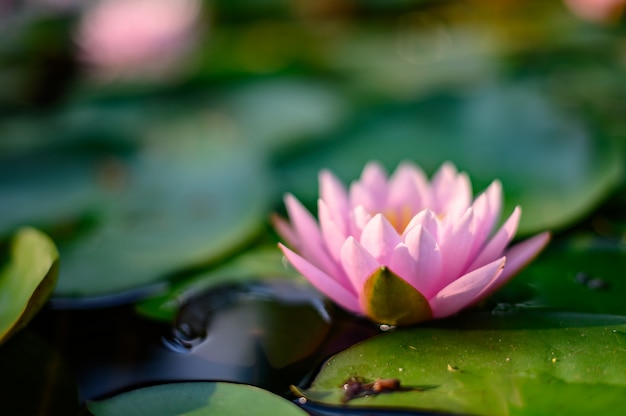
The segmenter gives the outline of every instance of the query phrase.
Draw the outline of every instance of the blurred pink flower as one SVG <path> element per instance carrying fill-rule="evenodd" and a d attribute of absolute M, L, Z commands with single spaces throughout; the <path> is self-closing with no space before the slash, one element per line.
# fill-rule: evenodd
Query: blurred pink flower
<path fill-rule="evenodd" d="M 133 78 L 159 76 L 176 67 L 180 59 L 188 53 L 195 41 L 200 6 L 197 0 L 99 0 L 92 7 L 87 9 L 80 23 L 77 40 L 80 48 L 83 60 L 92 67 L 98 75 L 110 78 L 121 76 Z"/>
<path fill-rule="evenodd" d="M 609 23 L 617 20 L 621 17 L 626 6 L 626 0 L 565 0 L 565 3 L 574 14 L 586 20 L 601 23 Z"/>
<path fill-rule="evenodd" d="M 507 249 L 517 229 L 521 211 L 518 206 L 498 230 L 494 230 L 500 215 L 502 200 L 501 184 L 496 180 L 473 201 L 470 181 L 465 173 L 459 173 L 451 163 L 444 163 L 429 182 L 419 167 L 409 163 L 401 164 L 390 178 L 378 163 L 368 163 L 359 179 L 347 191 L 335 176 L 326 170 L 320 173 L 320 198 L 318 202 L 319 223 L 291 194 L 286 195 L 285 200 L 291 223 L 275 217 L 275 228 L 295 251 L 279 244 L 289 262 L 318 289 L 343 308 L 379 323 L 394 325 L 409 325 L 430 319 L 449 316 L 481 300 L 500 287 L 542 250 L 549 240 L 549 233 L 541 233 Z"/>

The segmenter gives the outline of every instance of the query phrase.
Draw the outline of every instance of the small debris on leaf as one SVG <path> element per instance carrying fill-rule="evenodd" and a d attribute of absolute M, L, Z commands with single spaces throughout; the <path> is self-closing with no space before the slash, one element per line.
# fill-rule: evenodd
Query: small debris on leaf
<path fill-rule="evenodd" d="M 601 278 L 597 277 L 593 277 L 584 272 L 579 272 L 574 277 L 576 281 L 580 284 L 585 286 L 591 290 L 605 290 L 609 288 L 609 283 L 605 280 Z"/>
<path fill-rule="evenodd" d="M 592 290 L 605 290 L 609 288 L 609 285 L 607 281 L 603 279 L 599 278 L 593 278 L 587 282 L 587 287 Z"/>
<path fill-rule="evenodd" d="M 574 277 L 577 282 L 585 286 L 590 279 L 590 277 L 587 273 L 583 272 L 578 272 Z"/>
<path fill-rule="evenodd" d="M 450 372 L 461 372 L 461 371 L 458 367 L 454 366 L 450 365 L 452 364 L 447 364 L 447 370 Z"/>
<path fill-rule="evenodd" d="M 353 399 L 370 396 L 374 396 L 383 393 L 387 393 L 399 391 L 423 391 L 425 388 L 415 387 L 402 387 L 399 379 L 393 378 L 378 378 L 372 382 L 366 382 L 362 377 L 352 376 L 343 383 L 342 387 L 344 391 L 344 395 L 341 400 L 344 404 Z"/>

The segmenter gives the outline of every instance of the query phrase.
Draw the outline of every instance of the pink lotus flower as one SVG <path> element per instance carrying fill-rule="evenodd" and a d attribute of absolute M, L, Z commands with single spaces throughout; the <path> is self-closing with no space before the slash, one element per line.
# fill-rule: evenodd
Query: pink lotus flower
<path fill-rule="evenodd" d="M 275 218 L 276 229 L 295 251 L 279 244 L 289 262 L 319 290 L 343 308 L 379 323 L 394 325 L 409 325 L 430 319 L 447 317 L 483 299 L 500 287 L 542 250 L 549 240 L 549 233 L 542 233 L 509 248 L 507 246 L 515 235 L 521 213 L 518 206 L 497 231 L 493 232 L 500 215 L 502 200 L 501 184 L 496 180 L 473 201 L 470 181 L 465 173 L 459 173 L 451 163 L 444 163 L 430 182 L 418 167 L 409 163 L 401 164 L 390 178 L 378 163 L 368 163 L 359 179 L 347 191 L 335 176 L 326 170 L 320 173 L 320 198 L 318 202 L 319 223 L 291 194 L 286 195 L 285 200 L 291 223 L 279 218 Z"/>
<path fill-rule="evenodd" d="M 586 20 L 598 23 L 608 23 L 617 22 L 621 17 L 626 7 L 626 0 L 564 0 L 566 4 L 573 13 Z"/>
<path fill-rule="evenodd" d="M 81 49 L 83 61 L 90 65 L 97 75 L 105 79 L 120 77 L 143 79 L 148 78 L 156 78 L 174 71 L 193 46 L 197 36 L 200 7 L 198 0 L 100 0 L 90 5 L 80 22 L 77 41 Z"/>

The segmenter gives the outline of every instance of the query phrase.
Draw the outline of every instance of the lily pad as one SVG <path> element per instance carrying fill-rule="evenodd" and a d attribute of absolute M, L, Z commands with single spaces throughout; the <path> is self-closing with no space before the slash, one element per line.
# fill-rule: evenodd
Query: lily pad
<path fill-rule="evenodd" d="M 91 211 L 95 210 L 106 200 L 107 190 L 100 186 L 98 172 L 105 158 L 101 155 L 92 153 L 70 152 L 50 148 L 9 156 L 5 154 L 0 165 L 0 198 L 3 202 L 0 207 L 0 235 L 5 235 L 17 227 L 29 224 L 42 228 L 51 228 L 51 224 L 62 224 L 77 223 Z"/>
<path fill-rule="evenodd" d="M 140 102 L 79 106 L 42 120 L 38 129 L 31 126 L 40 124 L 24 119 L 1 125 L 10 135 L 0 170 L 0 196 L 4 202 L 0 211 L 0 233 L 23 224 L 35 224 L 56 238 L 64 264 L 54 295 L 56 299 L 68 300 L 138 291 L 182 269 L 213 261 L 227 254 L 259 231 L 269 211 L 269 202 L 274 194 L 264 160 L 246 141 L 225 134 L 222 122 L 201 112 L 166 111 L 166 106 Z M 112 125 L 120 130 L 114 135 Z"/>
<path fill-rule="evenodd" d="M 604 245 L 583 238 L 552 246 L 506 286 L 496 296 L 498 301 L 508 303 L 522 303 L 526 306 L 550 308 L 567 311 L 626 315 L 626 305 L 624 301 L 624 293 L 626 293 L 626 281 L 620 271 L 626 269 L 626 249 L 620 245 Z"/>
<path fill-rule="evenodd" d="M 323 368 L 310 387 L 300 392 L 310 401 L 352 407 L 406 408 L 480 415 L 589 414 L 619 415 L 626 404 L 626 353 L 626 317 L 543 312 L 508 315 L 474 314 L 439 322 L 426 326 L 386 333 L 356 345 L 334 356 Z M 401 390 L 347 400 L 342 385 L 352 377 L 370 380 L 395 378 L 400 381 Z"/>
<path fill-rule="evenodd" d="M 322 168 L 329 168 L 345 181 L 354 180 L 368 161 L 378 158 L 391 172 L 401 160 L 413 160 L 431 173 L 447 159 L 469 173 L 477 191 L 484 189 L 488 183 L 497 178 L 502 181 L 506 204 L 505 213 L 511 212 L 513 205 L 522 205 L 523 212 L 520 228 L 521 234 L 563 227 L 579 219 L 600 202 L 620 182 L 621 158 L 618 144 L 606 137 L 595 134 L 578 118 L 557 108 L 541 92 L 538 84 L 526 82 L 515 84 L 502 83 L 487 87 L 480 87 L 454 94 L 438 94 L 413 103 L 380 106 L 364 113 L 348 130 L 327 145 L 308 149 L 298 156 L 290 155 L 279 166 L 285 189 L 312 205 L 317 196 L 317 172 Z"/>
<path fill-rule="evenodd" d="M 55 294 L 65 296 L 92 296 L 133 289 L 159 280 L 179 269 L 200 264 L 223 255 L 259 231 L 267 211 L 268 199 L 271 195 L 261 162 L 242 146 L 229 146 L 219 142 L 205 141 L 196 136 L 189 139 L 155 144 L 146 147 L 133 162 L 124 168 L 127 184 L 102 214 L 97 227 L 77 241 L 60 247 L 64 262 L 64 268 Z"/>
<path fill-rule="evenodd" d="M 219 102 L 231 115 L 240 136 L 248 141 L 251 145 L 260 146 L 260 151 L 268 151 L 311 138 L 316 138 L 338 128 L 345 118 L 347 112 L 346 97 L 341 95 L 338 86 L 328 85 L 314 79 L 285 78 L 285 79 L 256 82 L 250 82 L 229 91 Z M 280 114 L 280 122 L 275 118 Z"/>
<path fill-rule="evenodd" d="M 22 228 L 17 231 L 10 242 L 10 256 L 0 271 L 0 344 L 12 334 L 24 327 L 47 301 L 56 283 L 58 274 L 58 252 L 53 242 L 44 234 L 34 228 Z"/>
<path fill-rule="evenodd" d="M 197 382 L 189 383 L 166 384 L 143 388 L 124 393 L 107 400 L 87 403 L 88 408 L 95 416 L 124 415 L 132 416 L 209 415 L 239 415 L 243 414 L 259 416 L 268 415 L 303 416 L 308 415 L 296 405 L 269 392 L 252 386 L 218 382 Z"/>

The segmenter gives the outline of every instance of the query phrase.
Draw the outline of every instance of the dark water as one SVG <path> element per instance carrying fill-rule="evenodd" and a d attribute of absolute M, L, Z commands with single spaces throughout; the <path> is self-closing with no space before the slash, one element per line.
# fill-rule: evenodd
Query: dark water
<path fill-rule="evenodd" d="M 278 281 L 251 285 L 227 285 L 197 296 L 182 306 L 174 323 L 158 322 L 138 316 L 131 306 L 76 310 L 47 310 L 40 314 L 32 325 L 36 333 L 46 340 L 57 350 L 77 382 L 79 403 L 104 398 L 139 387 L 175 381 L 229 381 L 255 385 L 294 400 L 288 389 L 291 384 L 304 386 L 326 358 L 354 343 L 377 334 L 379 330 L 372 324 L 351 318 L 325 302 L 319 294 L 307 286 Z M 313 415 L 348 414 L 362 414 L 305 403 L 302 407 Z"/>

